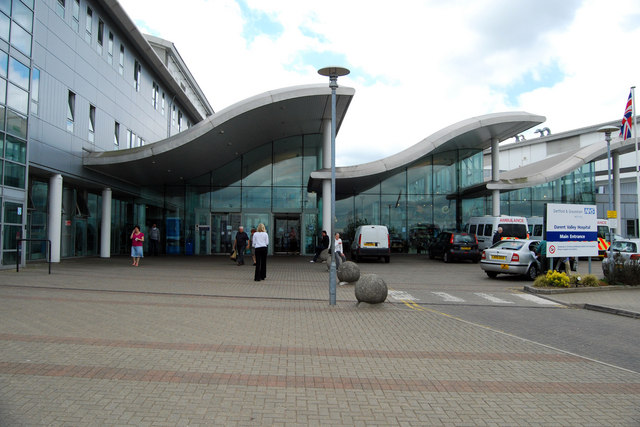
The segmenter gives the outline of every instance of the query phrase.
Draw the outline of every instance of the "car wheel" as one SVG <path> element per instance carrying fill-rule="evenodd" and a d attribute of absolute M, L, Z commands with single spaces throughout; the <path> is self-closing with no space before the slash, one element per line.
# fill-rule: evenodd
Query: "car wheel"
<path fill-rule="evenodd" d="M 429 259 L 435 259 L 435 254 L 431 249 L 429 252 Z"/>
<path fill-rule="evenodd" d="M 353 262 L 357 262 L 358 261 L 358 257 L 356 253 L 354 252 L 351 253 L 351 257 L 353 261 Z"/>
<path fill-rule="evenodd" d="M 452 259 L 449 253 L 447 252 L 445 252 L 443 256 L 443 260 L 445 263 L 449 263 L 452 262 Z"/>
<path fill-rule="evenodd" d="M 479 263 L 481 259 L 480 258 L 477 258 L 473 259 L 473 262 L 477 264 L 478 263 Z"/>
<path fill-rule="evenodd" d="M 538 268 L 533 264 L 532 264 L 527 272 L 527 278 L 530 280 L 535 280 L 539 273 Z"/>
<path fill-rule="evenodd" d="M 385 263 L 389 263 L 390 261 L 390 256 L 385 256 L 384 259 Z"/>
<path fill-rule="evenodd" d="M 486 272 L 486 273 L 489 278 L 494 279 L 497 277 L 498 273 L 489 271 Z"/>

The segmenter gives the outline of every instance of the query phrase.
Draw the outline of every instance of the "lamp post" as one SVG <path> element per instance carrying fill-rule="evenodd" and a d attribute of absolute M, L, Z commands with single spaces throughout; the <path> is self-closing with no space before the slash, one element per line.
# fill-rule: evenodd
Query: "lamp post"
<path fill-rule="evenodd" d="M 607 158 L 608 180 L 608 210 L 613 212 L 613 191 L 612 186 L 611 163 L 611 149 L 610 151 L 611 133 L 614 132 L 618 132 L 620 129 L 614 126 L 603 126 L 597 130 L 597 131 L 605 134 L 605 138 L 607 145 Z M 612 256 L 612 252 L 613 234 L 609 225 L 609 261 L 609 269 L 610 277 L 614 278 L 613 277 L 614 271 L 614 261 Z"/>
<path fill-rule="evenodd" d="M 351 72 L 348 69 L 340 67 L 326 67 L 318 70 L 319 75 L 328 76 L 330 80 L 331 96 L 331 195 L 330 199 L 331 209 L 331 217 L 328 222 L 330 225 L 329 229 L 330 235 L 330 248 L 331 254 L 329 291 L 330 295 L 330 305 L 336 305 L 336 276 L 334 224 L 335 222 L 335 146 L 336 124 L 336 90 L 338 87 L 337 81 L 338 77 L 347 75 Z"/>

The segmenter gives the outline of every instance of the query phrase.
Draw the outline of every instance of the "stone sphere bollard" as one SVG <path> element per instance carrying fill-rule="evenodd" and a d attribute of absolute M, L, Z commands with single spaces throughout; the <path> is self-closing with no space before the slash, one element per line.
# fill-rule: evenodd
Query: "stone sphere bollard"
<path fill-rule="evenodd" d="M 372 304 L 376 304 L 384 302 L 387 297 L 388 289 L 384 280 L 376 274 L 365 274 L 360 277 L 355 286 L 355 293 L 356 299 L 360 302 L 364 302 Z"/>
<path fill-rule="evenodd" d="M 337 277 L 340 282 L 347 282 L 352 283 L 358 281 L 360 277 L 360 270 L 359 266 L 355 263 L 351 261 L 347 261 L 342 263 L 341 263 L 337 270 Z"/>

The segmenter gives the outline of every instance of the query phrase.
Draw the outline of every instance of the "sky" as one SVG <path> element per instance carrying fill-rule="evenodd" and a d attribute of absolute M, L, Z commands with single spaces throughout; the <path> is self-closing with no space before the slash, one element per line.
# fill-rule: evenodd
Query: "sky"
<path fill-rule="evenodd" d="M 630 87 L 640 83 L 640 1 L 630 0 L 401 0 L 395 2 L 372 0 L 192 0 L 119 0 L 141 32 L 172 41 L 216 112 L 254 95 L 289 86 L 328 83 L 328 78 L 318 75 L 317 70 L 330 65 L 348 68 L 352 73 L 339 79 L 337 84 L 354 88 L 356 92 L 336 140 L 336 165 L 354 165 L 387 157 L 415 144 L 443 128 L 472 117 L 497 112 L 522 111 L 547 117 L 547 122 L 523 134 L 528 139 L 537 138 L 536 128 L 546 127 L 557 133 L 622 118 Z"/>

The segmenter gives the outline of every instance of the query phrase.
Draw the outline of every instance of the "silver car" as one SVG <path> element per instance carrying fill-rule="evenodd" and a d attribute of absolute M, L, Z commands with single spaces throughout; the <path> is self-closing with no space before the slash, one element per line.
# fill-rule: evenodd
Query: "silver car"
<path fill-rule="evenodd" d="M 541 270 L 540 265 L 536 256 L 536 251 L 540 241 L 527 239 L 515 239 L 511 240 L 503 240 L 488 248 L 483 251 L 481 261 L 481 267 L 490 278 L 494 278 L 499 274 L 525 275 L 532 280 L 536 278 Z"/>
<path fill-rule="evenodd" d="M 618 264 L 626 264 L 630 262 L 640 262 L 640 239 L 623 239 L 621 240 L 615 240 L 612 244 L 610 249 L 615 259 L 619 259 Z M 609 257 L 609 252 L 608 249 L 602 262 L 602 268 L 604 275 L 609 271 L 611 260 Z"/>

